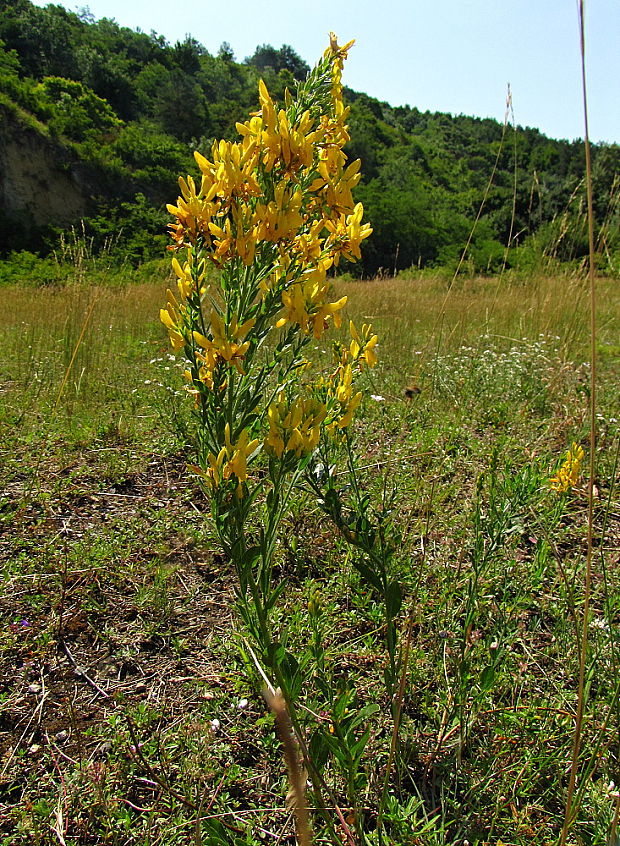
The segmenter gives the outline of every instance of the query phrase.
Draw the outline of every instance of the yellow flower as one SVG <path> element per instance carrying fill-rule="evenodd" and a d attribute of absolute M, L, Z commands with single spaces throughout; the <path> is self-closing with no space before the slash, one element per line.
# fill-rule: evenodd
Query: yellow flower
<path fill-rule="evenodd" d="M 172 260 L 172 267 L 177 277 L 177 284 L 181 300 L 185 302 L 189 298 L 196 292 L 196 282 L 194 277 L 193 256 L 191 251 L 188 251 L 188 259 L 182 267 L 176 256 Z M 205 263 L 203 259 L 198 265 L 197 279 L 201 295 L 205 293 L 206 288 L 203 284 L 205 280 Z"/>
<path fill-rule="evenodd" d="M 276 327 L 280 328 L 288 322 L 298 324 L 302 332 L 313 335 L 316 339 L 320 339 L 324 330 L 329 326 L 329 320 L 333 318 L 334 324 L 338 329 L 341 324 L 341 317 L 340 312 L 346 304 L 347 300 L 346 295 L 333 303 L 328 301 L 330 287 L 326 274 L 331 264 L 331 259 L 323 259 L 318 262 L 316 267 L 311 268 L 304 273 L 300 281 L 295 283 L 281 294 L 285 315 L 277 321 Z"/>
<path fill-rule="evenodd" d="M 325 404 L 313 398 L 297 398 L 291 406 L 281 399 L 270 404 L 268 411 L 269 432 L 264 441 L 267 451 L 279 458 L 286 452 L 293 452 L 298 458 L 311 453 L 318 445 L 320 438 L 320 427 L 326 416 L 327 412 Z"/>
<path fill-rule="evenodd" d="M 352 189 L 358 184 L 361 177 L 360 170 L 361 160 L 357 159 L 348 166 L 345 170 L 343 169 L 346 157 L 337 143 L 323 149 L 317 168 L 318 174 L 309 187 L 310 191 L 319 194 L 330 210 L 331 214 L 341 214 L 353 212 L 354 208 Z"/>
<path fill-rule="evenodd" d="M 247 480 L 247 462 L 257 450 L 260 443 L 258 439 L 249 440 L 249 435 L 247 428 L 243 430 L 238 440 L 233 444 L 231 440 L 229 423 L 226 423 L 224 436 L 225 442 L 217 456 L 210 452 L 207 458 L 208 468 L 203 474 L 207 485 L 214 491 L 225 481 L 236 479 L 238 483 L 237 493 L 240 497 L 243 492 L 242 483 Z"/>
<path fill-rule="evenodd" d="M 576 487 L 579 477 L 581 466 L 584 456 L 584 451 L 582 447 L 573 442 L 572 447 L 567 451 L 565 460 L 555 475 L 549 481 L 551 489 L 558 493 L 564 493 Z"/>
<path fill-rule="evenodd" d="M 210 195 L 221 198 L 225 205 L 234 197 L 248 199 L 254 196 L 259 196 L 262 192 L 257 180 L 255 171 L 257 151 L 254 143 L 235 143 L 222 140 L 214 142 L 212 149 L 213 163 L 196 151 L 193 155 L 203 175 L 203 179 L 209 187 Z"/>
<path fill-rule="evenodd" d="M 369 237 L 373 230 L 369 223 L 362 224 L 363 207 L 361 203 L 357 203 L 352 214 L 347 215 L 341 214 L 337 220 L 326 221 L 326 225 L 332 234 L 325 244 L 332 247 L 334 254 L 334 262 L 338 265 L 340 254 L 348 260 L 353 261 L 361 257 L 360 244 L 365 238 Z"/>
<path fill-rule="evenodd" d="M 330 32 L 330 45 L 324 54 L 326 58 L 333 57 L 332 70 L 332 92 L 336 103 L 341 97 L 341 75 L 344 61 L 347 57 L 349 48 L 354 44 L 354 40 L 350 41 L 342 47 L 339 47 L 335 33 Z"/>
<path fill-rule="evenodd" d="M 378 336 L 372 333 L 372 328 L 371 324 L 362 324 L 361 336 L 352 321 L 350 321 L 350 333 L 352 337 L 349 349 L 349 354 L 352 360 L 362 367 L 364 362 L 368 367 L 373 368 L 377 362 L 377 358 L 375 348 L 378 342 Z"/>
<path fill-rule="evenodd" d="M 167 210 L 177 218 L 177 223 L 170 225 L 172 235 L 178 247 L 184 246 L 186 237 L 190 244 L 195 244 L 201 238 L 208 244 L 210 243 L 209 230 L 209 224 L 212 218 L 219 210 L 218 202 L 212 202 L 215 194 L 215 186 L 210 184 L 203 178 L 200 190 L 196 190 L 196 185 L 192 177 L 188 176 L 186 180 L 181 177 L 179 183 L 181 195 L 177 200 L 177 206 L 167 205 Z"/>
<path fill-rule="evenodd" d="M 355 38 L 346 43 L 344 46 L 340 47 L 337 42 L 337 35 L 331 30 L 329 34 L 330 42 L 329 51 L 326 51 L 327 54 L 330 51 L 340 57 L 346 59 L 349 50 L 351 46 L 355 43 Z"/>
<path fill-rule="evenodd" d="M 261 203 L 257 204 L 254 216 L 257 239 L 273 242 L 293 238 L 303 223 L 303 218 L 300 212 L 302 201 L 302 194 L 299 187 L 292 193 L 284 180 L 275 187 L 274 200 L 267 204 Z"/>
<path fill-rule="evenodd" d="M 167 309 L 160 309 L 160 320 L 167 328 L 172 346 L 175 352 L 182 350 L 185 344 L 185 339 L 182 331 L 183 325 L 183 320 L 181 312 L 181 308 L 173 294 L 168 288 L 167 293 Z"/>
<path fill-rule="evenodd" d="M 339 366 L 331 378 L 326 384 L 328 396 L 332 397 L 330 417 L 330 422 L 327 427 L 328 431 L 333 435 L 335 431 L 347 428 L 351 423 L 355 412 L 362 400 L 362 391 L 353 393 L 353 372 L 350 364 L 339 365 Z"/>
<path fill-rule="evenodd" d="M 230 323 L 226 325 L 223 318 L 213 309 L 210 316 L 211 339 L 194 329 L 193 334 L 194 341 L 205 351 L 200 356 L 205 365 L 204 373 L 199 378 L 209 386 L 213 387 L 213 372 L 220 361 L 233 365 L 240 373 L 244 373 L 242 362 L 243 358 L 249 347 L 249 341 L 245 341 L 246 336 L 255 323 L 255 319 L 250 319 L 239 326 L 236 315 L 232 317 Z"/>

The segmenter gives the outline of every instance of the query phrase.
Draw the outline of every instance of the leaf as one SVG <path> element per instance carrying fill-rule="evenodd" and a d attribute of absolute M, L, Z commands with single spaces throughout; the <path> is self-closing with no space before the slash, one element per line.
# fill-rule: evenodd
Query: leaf
<path fill-rule="evenodd" d="M 325 492 L 324 499 L 324 509 L 339 523 L 341 519 L 341 504 L 338 492 L 334 488 L 330 488 Z"/>
<path fill-rule="evenodd" d="M 286 581 L 282 581 L 272 592 L 268 597 L 265 602 L 264 608 L 266 612 L 272 609 L 275 605 L 280 596 L 287 585 Z"/>
<path fill-rule="evenodd" d="M 482 691 L 488 691 L 493 685 L 495 678 L 496 673 L 494 665 L 487 665 L 481 674 L 480 681 L 480 687 Z"/>
<path fill-rule="evenodd" d="M 392 619 L 396 617 L 400 611 L 402 604 L 402 590 L 400 585 L 397 581 L 393 581 L 388 584 L 385 597 L 386 609 L 387 615 Z"/>
<path fill-rule="evenodd" d="M 381 710 L 379 705 L 374 702 L 363 707 L 353 715 L 349 722 L 349 727 L 352 728 L 356 727 Z"/>
<path fill-rule="evenodd" d="M 242 557 L 241 565 L 245 568 L 252 568 L 256 562 L 261 556 L 262 552 L 261 547 L 257 545 L 250 547 L 246 549 Z"/>
<path fill-rule="evenodd" d="M 365 581 L 381 593 L 383 585 L 379 576 L 362 558 L 355 558 L 353 561 L 353 565 Z"/>
<path fill-rule="evenodd" d="M 281 648 L 277 651 L 276 658 L 283 675 L 287 682 L 291 699 L 296 700 L 301 690 L 302 681 L 299 664 L 297 660 L 293 654 L 287 650 Z"/>
<path fill-rule="evenodd" d="M 326 742 L 326 736 L 323 729 L 320 727 L 313 732 L 309 742 L 309 753 L 311 759 L 319 770 L 322 770 L 326 763 L 329 755 L 330 748 L 330 744 Z"/>
<path fill-rule="evenodd" d="M 370 736 L 370 731 L 366 730 L 357 741 L 350 745 L 349 746 L 349 752 L 353 760 L 357 763 L 361 758 Z"/>

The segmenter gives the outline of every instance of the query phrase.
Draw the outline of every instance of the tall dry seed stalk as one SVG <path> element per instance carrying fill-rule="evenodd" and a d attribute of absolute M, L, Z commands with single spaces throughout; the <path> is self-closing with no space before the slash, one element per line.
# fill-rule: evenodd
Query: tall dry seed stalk
<path fill-rule="evenodd" d="M 594 485 L 596 438 L 596 318 L 595 252 L 592 186 L 592 170 L 589 137 L 585 50 L 584 0 L 579 0 L 578 12 L 579 17 L 581 69 L 584 119 L 584 135 L 589 252 L 588 277 L 590 300 L 590 389 L 589 407 L 590 441 L 588 492 L 587 543 L 586 564 L 584 582 L 584 600 L 579 655 L 579 670 L 578 695 L 572 751 L 571 766 L 566 800 L 564 820 L 560 840 L 560 846 L 565 846 L 568 834 L 578 809 L 574 807 L 574 798 L 582 736 L 583 722 L 586 698 L 585 682 L 591 588 L 593 548 Z"/>
<path fill-rule="evenodd" d="M 307 777 L 301 764 L 299 750 L 295 739 L 294 730 L 284 699 L 279 691 L 273 692 L 266 687 L 263 694 L 268 705 L 274 716 L 277 732 L 282 744 L 289 780 L 290 788 L 287 798 L 287 804 L 295 816 L 298 842 L 300 846 L 311 846 L 312 841 L 306 794 L 306 785 Z"/>

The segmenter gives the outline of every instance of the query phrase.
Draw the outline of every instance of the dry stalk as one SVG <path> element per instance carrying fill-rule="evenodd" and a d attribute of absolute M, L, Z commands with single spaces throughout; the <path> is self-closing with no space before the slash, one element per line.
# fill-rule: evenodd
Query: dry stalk
<path fill-rule="evenodd" d="M 97 301 L 97 296 L 92 301 L 85 317 L 81 331 L 76 343 L 69 363 L 66 369 L 63 380 L 59 389 L 53 409 L 53 413 L 55 413 L 57 409 L 63 392 L 67 382 L 80 347 L 84 338 L 87 327 Z"/>
<path fill-rule="evenodd" d="M 298 842 L 301 846 L 311 846 L 311 834 L 305 788 L 306 779 L 304 771 L 300 763 L 299 750 L 294 735 L 293 728 L 285 701 L 278 689 L 273 693 L 269 688 L 265 688 L 263 692 L 264 697 L 274 716 L 278 734 L 282 743 L 288 774 L 290 787 L 287 797 L 287 806 L 293 811 L 295 816 Z"/>
<path fill-rule="evenodd" d="M 589 137 L 586 74 L 585 65 L 585 39 L 584 0 L 579 0 L 579 18 L 582 88 L 584 116 L 584 136 L 589 247 L 589 270 L 588 275 L 590 298 L 590 441 L 588 496 L 587 547 L 584 588 L 584 602 L 582 614 L 582 628 L 580 641 L 578 694 L 570 773 L 566 800 L 564 821 L 558 846 L 565 846 L 569 831 L 575 819 L 578 808 L 574 802 L 578 766 L 581 747 L 586 696 L 585 680 L 588 643 L 588 629 L 591 594 L 591 584 L 593 549 L 594 495 L 595 454 L 597 442 L 596 435 L 596 384 L 597 380 L 596 363 L 596 320 L 595 251 L 593 217 L 592 172 Z"/>

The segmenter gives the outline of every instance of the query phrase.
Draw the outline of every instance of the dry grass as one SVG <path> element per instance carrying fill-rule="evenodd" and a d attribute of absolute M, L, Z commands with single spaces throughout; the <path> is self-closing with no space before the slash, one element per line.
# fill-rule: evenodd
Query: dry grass
<path fill-rule="evenodd" d="M 431 346 L 439 343 L 444 350 L 454 349 L 478 335 L 489 334 L 509 338 L 536 337 L 540 334 L 559 335 L 563 345 L 587 344 L 588 317 L 586 311 L 588 288 L 584 280 L 576 275 L 537 279 L 528 284 L 511 282 L 506 277 L 478 278 L 465 280 L 447 289 L 445 283 L 427 275 L 403 277 L 378 281 L 338 283 L 337 290 L 350 296 L 350 311 L 381 324 L 382 345 L 392 344 L 402 347 L 404 339 Z M 616 279 L 602 278 L 597 281 L 600 287 L 602 339 L 611 334 L 620 296 Z"/>

